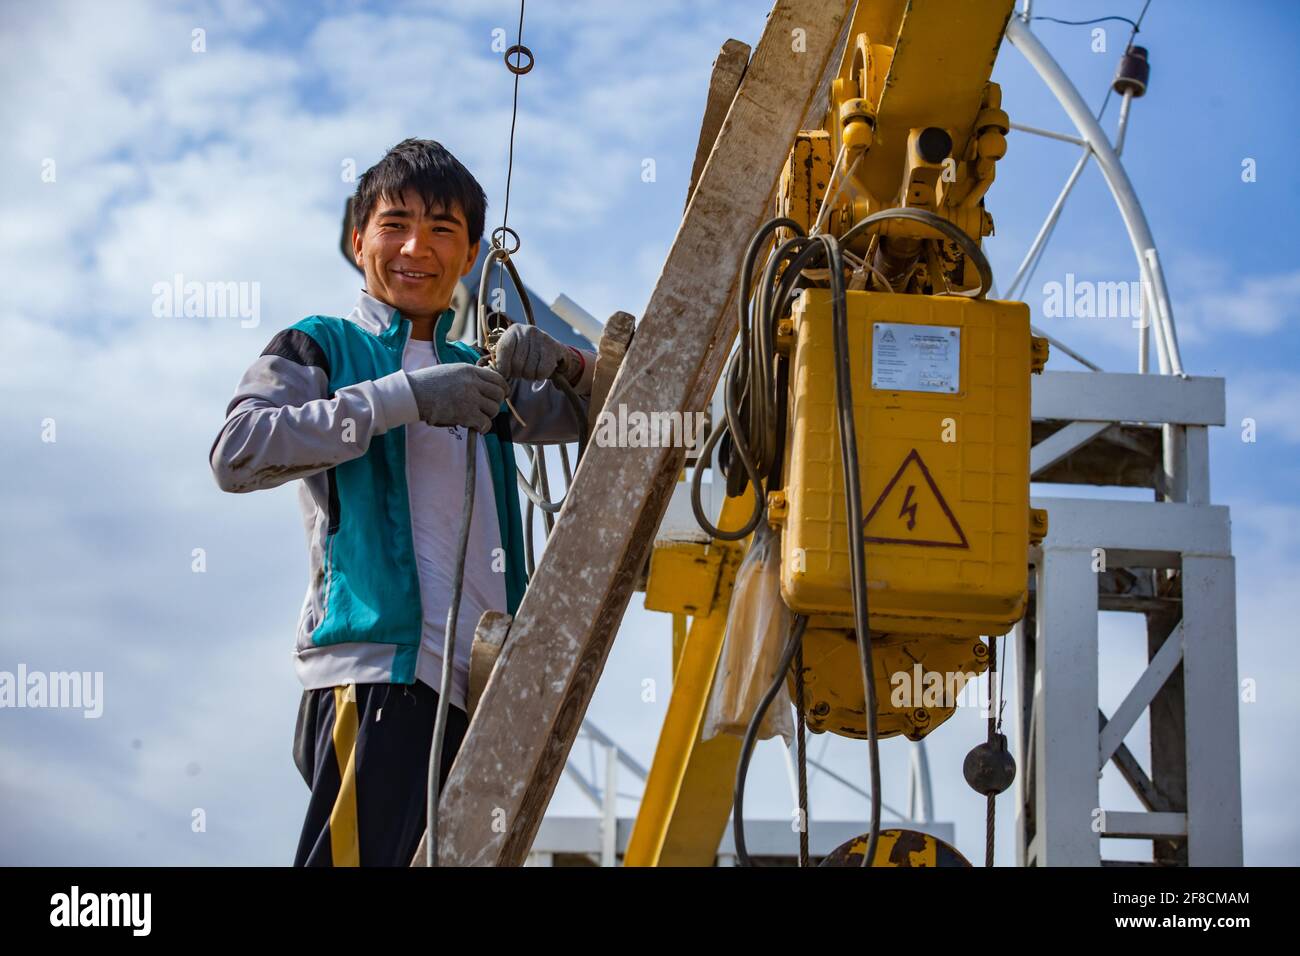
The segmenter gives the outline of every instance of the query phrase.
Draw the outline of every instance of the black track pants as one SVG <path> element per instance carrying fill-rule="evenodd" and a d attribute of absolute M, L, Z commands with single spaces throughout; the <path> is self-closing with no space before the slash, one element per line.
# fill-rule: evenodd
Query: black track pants
<path fill-rule="evenodd" d="M 294 760 L 312 792 L 294 863 L 299 866 L 408 866 L 425 827 L 428 765 L 438 698 L 437 692 L 420 681 L 413 684 L 358 684 L 304 691 L 295 732 Z M 469 724 L 466 713 L 453 705 L 449 712 L 441 762 L 441 782 L 443 787 Z"/>

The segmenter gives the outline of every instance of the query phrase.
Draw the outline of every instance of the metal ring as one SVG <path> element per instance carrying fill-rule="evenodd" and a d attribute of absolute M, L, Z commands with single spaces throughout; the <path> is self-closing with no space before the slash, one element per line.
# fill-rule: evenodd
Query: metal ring
<path fill-rule="evenodd" d="M 503 225 L 494 229 L 491 235 L 491 241 L 494 248 L 501 249 L 508 255 L 512 255 L 518 251 L 522 242 L 516 231 L 509 227 Z M 499 235 L 503 235 L 506 234 L 514 238 L 514 248 L 506 249 Z"/>
<path fill-rule="evenodd" d="M 518 76 L 526 74 L 531 71 L 534 65 L 534 57 L 532 51 L 527 47 L 521 44 L 516 44 L 507 49 L 504 54 L 505 63 L 510 72 Z M 511 62 L 511 57 L 517 54 L 527 55 L 527 64 L 521 66 Z"/>

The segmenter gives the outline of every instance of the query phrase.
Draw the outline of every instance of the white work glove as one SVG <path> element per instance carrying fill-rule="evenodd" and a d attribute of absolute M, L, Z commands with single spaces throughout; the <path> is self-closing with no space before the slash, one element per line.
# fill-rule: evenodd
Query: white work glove
<path fill-rule="evenodd" d="M 421 419 L 427 424 L 437 426 L 464 426 L 485 434 L 492 429 L 492 420 L 498 413 L 507 393 L 507 383 L 496 370 L 467 363 L 449 363 L 422 368 L 406 374 L 414 395 Z"/>
<path fill-rule="evenodd" d="M 558 370 L 568 375 L 573 363 L 573 352 L 536 326 L 524 324 L 513 324 L 502 334 L 495 347 L 495 367 L 500 374 L 510 379 L 535 380 L 547 380 Z"/>

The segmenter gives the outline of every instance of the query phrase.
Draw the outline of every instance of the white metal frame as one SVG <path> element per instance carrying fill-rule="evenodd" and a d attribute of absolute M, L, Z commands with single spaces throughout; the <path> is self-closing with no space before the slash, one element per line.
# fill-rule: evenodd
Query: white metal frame
<path fill-rule="evenodd" d="M 557 856 L 582 856 L 594 862 L 601 852 L 603 837 L 602 822 L 592 817 L 548 816 L 544 818 L 525 866 L 553 866 Z M 797 840 L 789 820 L 759 820 L 746 822 L 746 849 L 753 856 L 795 861 Z M 815 820 L 809 834 L 810 856 L 822 858 L 844 843 L 861 835 L 865 828 L 862 821 L 842 820 Z M 882 827 L 905 827 L 927 833 L 950 844 L 954 843 L 954 826 L 950 823 L 925 823 L 883 820 Z M 714 857 L 717 866 L 736 866 L 737 857 L 729 826 Z M 635 822 L 633 817 L 617 818 L 617 854 L 622 857 Z"/>
<path fill-rule="evenodd" d="M 1124 422 L 1162 426 L 1164 500 L 1148 502 L 1069 498 L 1034 498 L 1033 506 L 1048 510 L 1048 536 L 1032 557 L 1036 607 L 1016 631 L 1021 702 L 1018 749 L 1023 763 L 1017 782 L 1017 857 L 1022 866 L 1101 865 L 1101 837 L 1165 840 L 1164 859 L 1195 865 L 1242 865 L 1242 849 L 1234 568 L 1227 507 L 1210 505 L 1207 428 L 1225 421 L 1222 379 L 1106 373 L 1047 372 L 1034 384 L 1034 419 L 1069 422 L 1030 451 L 1035 475 Z M 1099 570 L 1134 569 L 1162 581 L 1177 572 L 1181 585 L 1181 616 L 1165 634 L 1153 634 L 1148 666 L 1111 717 L 1099 714 Z M 1165 699 L 1158 733 L 1153 710 L 1152 771 L 1149 776 L 1124 745 L 1125 736 L 1176 674 L 1180 676 Z M 1099 773 L 1114 760 L 1147 808 L 1146 812 L 1116 811 L 1099 806 Z M 1140 601 L 1132 610 L 1150 610 Z"/>
<path fill-rule="evenodd" d="M 639 795 L 618 792 L 619 765 L 644 784 L 649 772 L 591 720 L 584 718 L 578 736 L 588 741 L 589 777 L 577 765 L 577 748 L 571 750 L 564 771 L 594 805 L 599 817 L 545 817 L 525 864 L 529 866 L 551 866 L 557 854 L 583 854 L 604 867 L 619 866 L 635 818 L 618 817 L 618 799 L 639 800 Z M 884 808 L 899 818 L 885 825 L 925 831 L 949 843 L 954 843 L 954 824 L 933 821 L 929 765 L 923 740 L 913 744 L 909 765 L 908 811 L 905 815 L 885 803 Z M 757 856 L 794 858 L 796 842 L 790 839 L 790 821 L 756 819 L 747 824 L 747 831 L 752 830 L 750 851 Z M 864 821 L 810 820 L 810 853 L 821 857 L 866 829 Z M 820 774 L 869 801 L 871 794 L 811 756 L 806 763 L 815 775 Z M 719 866 L 735 865 L 735 852 L 731 830 L 728 826 L 715 856 Z M 604 787 L 597 787 L 597 750 L 604 754 Z M 792 781 L 792 800 L 798 806 L 797 785 Z M 792 760 L 793 747 L 783 749 L 787 760 Z"/>
<path fill-rule="evenodd" d="M 1086 366 L 1089 372 L 1048 372 L 1034 381 L 1033 419 L 1063 424 L 1031 449 L 1031 474 L 1037 477 L 1130 422 L 1159 427 L 1160 460 L 1152 462 L 1154 502 L 1068 498 L 1034 498 L 1034 506 L 1048 510 L 1048 534 L 1030 564 L 1035 601 L 1016 631 L 1020 693 L 1017 858 L 1022 865 L 1101 865 L 1101 837 L 1153 840 L 1153 863 L 1239 866 L 1242 862 L 1239 714 L 1237 691 L 1235 585 L 1228 508 L 1210 505 L 1208 427 L 1224 424 L 1223 380 L 1185 375 L 1169 296 L 1154 237 L 1120 158 L 1130 116 L 1131 94 L 1124 94 L 1113 145 L 1067 75 L 1029 29 L 1032 1 L 1026 0 L 1022 12 L 1009 21 L 1006 34 L 1059 101 L 1079 133 L 1077 137 L 1017 124 L 1016 129 L 1076 144 L 1083 151 L 1007 290 L 1012 293 L 1032 268 L 1088 160 L 1095 157 L 1113 196 L 1134 250 L 1143 291 L 1136 375 L 1108 374 L 1055 339 L 1051 344 Z M 1146 614 L 1149 664 L 1109 719 L 1097 706 L 1100 671 L 1097 612 L 1102 606 L 1098 557 L 1133 581 L 1146 583 L 1148 592 L 1131 599 L 1109 596 L 1109 607 Z M 1100 772 L 1113 762 L 1138 796 L 1145 812 L 1119 811 L 1098 806 Z M 1149 713 L 1152 733 L 1149 773 L 1126 747 L 1125 738 L 1144 711 Z M 1148 325 L 1154 328 L 1159 375 L 1149 375 Z M 1107 476 L 1084 469 L 1078 481 L 1102 484 Z M 1106 447 L 1108 459 L 1130 454 L 1119 441 Z"/>

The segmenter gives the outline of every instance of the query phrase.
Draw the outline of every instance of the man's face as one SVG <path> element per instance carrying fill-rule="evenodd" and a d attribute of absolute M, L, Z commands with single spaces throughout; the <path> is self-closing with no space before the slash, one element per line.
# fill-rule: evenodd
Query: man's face
<path fill-rule="evenodd" d="M 363 230 L 353 232 L 354 257 L 365 274 L 367 292 L 413 319 L 434 317 L 447 308 L 458 280 L 472 269 L 478 249 L 469 242 L 464 212 L 454 202 L 449 209 L 435 207 L 426 213 L 424 201 L 413 191 L 407 190 L 399 198 L 381 197 Z"/>

